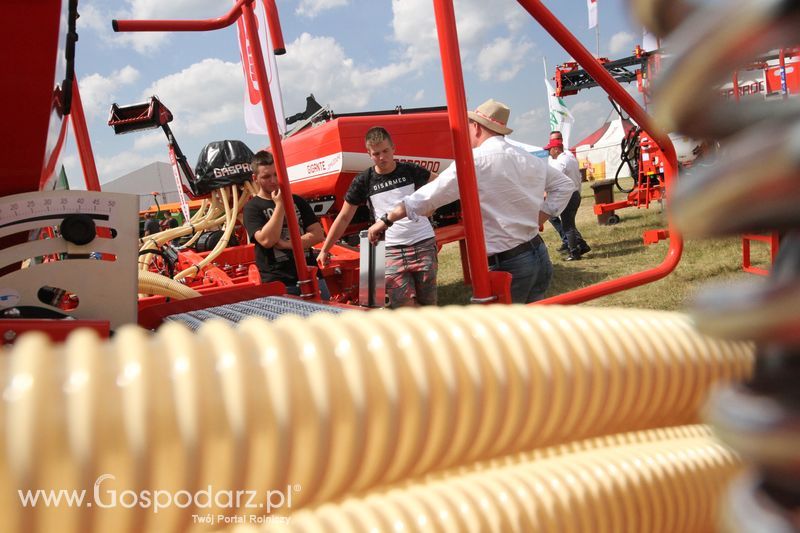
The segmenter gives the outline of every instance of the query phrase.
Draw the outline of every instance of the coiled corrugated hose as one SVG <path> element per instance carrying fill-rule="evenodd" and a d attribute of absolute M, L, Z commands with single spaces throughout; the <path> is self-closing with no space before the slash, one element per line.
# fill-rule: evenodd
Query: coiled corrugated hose
<path fill-rule="evenodd" d="M 710 288 L 698 297 L 693 312 L 699 330 L 726 339 L 748 339 L 758 342 L 754 377 L 745 384 L 726 388 L 712 398 L 706 416 L 720 436 L 752 463 L 754 469 L 731 488 L 724 519 L 726 532 L 777 532 L 800 531 L 800 231 L 800 101 L 795 94 L 789 98 L 751 99 L 735 103 L 723 102 L 717 88 L 736 69 L 755 62 L 764 53 L 778 57 L 774 49 L 795 47 L 800 39 L 800 2 L 785 0 L 715 2 L 676 24 L 666 43 L 674 62 L 660 81 L 656 97 L 661 124 L 722 145 L 721 155 L 716 163 L 706 167 L 678 186 L 673 202 L 676 222 L 687 237 L 711 237 L 768 231 L 781 233 L 780 249 L 769 278 L 733 287 Z M 650 28 L 669 28 L 672 20 L 653 23 Z M 647 4 L 667 4 L 643 0 Z"/>
<path fill-rule="evenodd" d="M 705 394 L 714 383 L 745 380 L 752 372 L 752 347 L 749 343 L 718 341 L 697 333 L 685 315 L 664 312 L 560 307 L 497 306 L 364 312 L 267 322 L 252 318 L 235 329 L 224 323 L 208 323 L 194 335 L 178 324 L 166 324 L 154 336 L 135 327 L 123 328 L 108 343 L 83 330 L 61 345 L 53 345 L 42 335 L 25 336 L 3 357 L 0 414 L 5 439 L 0 446 L 0 513 L 9 531 L 183 531 L 195 526 L 193 514 L 257 515 L 259 510 L 221 502 L 208 508 L 166 506 L 157 513 L 140 505 L 107 508 L 20 507 L 16 490 L 60 488 L 86 489 L 90 495 L 102 475 L 101 500 L 129 491 L 127 503 L 146 490 L 177 492 L 252 490 L 259 494 L 294 486 L 292 510 L 437 472 L 547 446 L 615 433 L 696 422 Z M 680 475 L 667 484 L 685 483 L 684 466 L 664 467 Z M 615 486 L 613 498 L 643 498 L 623 494 L 625 485 Z"/>

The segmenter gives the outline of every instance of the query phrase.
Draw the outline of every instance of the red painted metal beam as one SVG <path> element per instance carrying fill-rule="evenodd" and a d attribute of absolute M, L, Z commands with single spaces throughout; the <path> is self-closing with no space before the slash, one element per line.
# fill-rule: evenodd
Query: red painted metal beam
<path fill-rule="evenodd" d="M 256 18 L 252 3 L 248 3 L 241 8 L 249 47 L 253 55 L 255 71 L 261 96 L 261 105 L 265 116 L 268 135 L 270 140 L 270 148 L 274 157 L 279 185 L 285 208 L 285 217 L 289 230 L 293 256 L 295 262 L 302 298 L 319 298 L 319 292 L 316 286 L 316 279 L 311 277 L 305 258 L 300 239 L 299 225 L 295 212 L 295 208 L 286 168 L 281 136 L 278 130 L 264 59 L 258 36 Z"/>
<path fill-rule="evenodd" d="M 275 0 L 264 0 L 264 4 L 272 47 L 275 55 L 282 55 L 286 53 L 285 45 L 282 33 L 282 30 Z"/>
<path fill-rule="evenodd" d="M 481 213 L 472 152 L 468 137 L 467 107 L 456 26 L 452 0 L 434 0 L 434 7 L 447 103 L 461 203 L 462 215 L 469 259 L 469 268 L 473 284 L 473 301 L 480 302 L 496 301 L 490 281 Z"/>
<path fill-rule="evenodd" d="M 100 183 L 87 126 L 78 84 L 77 77 L 73 80 L 72 97 L 72 102 L 70 114 L 70 120 L 72 124 L 85 182 L 88 191 L 101 191 Z"/>
<path fill-rule="evenodd" d="M 214 19 L 200 20 L 164 20 L 144 21 L 140 20 L 112 21 L 114 31 L 207 31 L 227 27 L 242 17 L 246 31 L 249 48 L 253 56 L 256 77 L 261 93 L 261 102 L 276 168 L 279 184 L 285 207 L 287 223 L 293 248 L 293 257 L 295 261 L 302 297 L 319 299 L 319 292 L 316 278 L 311 274 L 317 270 L 308 268 L 301 245 L 298 221 L 294 215 L 295 210 L 287 173 L 280 134 L 278 130 L 262 51 L 258 35 L 256 18 L 253 7 L 254 0 L 239 0 L 225 16 Z M 268 16 L 275 18 L 269 22 L 271 29 L 277 28 L 277 34 L 283 43 L 274 3 L 270 7 L 270 0 L 265 3 Z M 277 42 L 273 38 L 273 46 Z"/>
<path fill-rule="evenodd" d="M 211 31 L 227 27 L 235 23 L 241 14 L 243 6 L 250 4 L 255 0 L 239 0 L 225 16 L 212 19 L 200 20 L 112 20 L 112 27 L 115 32 L 165 31 Z"/>
<path fill-rule="evenodd" d="M 537 21 L 594 79 L 658 144 L 664 155 L 665 189 L 667 193 L 671 190 L 677 178 L 678 163 L 674 147 L 667 134 L 656 127 L 649 116 L 592 55 L 539 0 L 518 0 L 519 4 L 534 17 Z M 566 293 L 537 302 L 541 304 L 575 304 L 645 284 L 663 278 L 675 269 L 680 260 L 683 247 L 682 238 L 670 217 L 668 221 L 670 240 L 668 252 L 662 263 L 651 269 Z"/>

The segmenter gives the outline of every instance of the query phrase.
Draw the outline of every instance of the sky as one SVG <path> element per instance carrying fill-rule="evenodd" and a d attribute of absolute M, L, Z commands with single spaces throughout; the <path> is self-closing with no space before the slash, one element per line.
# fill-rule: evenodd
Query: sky
<path fill-rule="evenodd" d="M 169 162 L 165 136 L 160 129 L 115 136 L 107 123 L 111 103 L 126 105 L 144 101 L 155 94 L 175 115 L 170 127 L 193 168 L 201 149 L 209 142 L 226 139 L 242 139 L 254 152 L 269 145 L 267 136 L 246 134 L 243 115 L 244 84 L 235 25 L 214 32 L 184 33 L 113 33 L 111 19 L 201 19 L 221 17 L 233 6 L 233 0 L 80 0 L 76 57 L 76 71 L 101 184 L 156 161 Z M 432 0 L 277 0 L 287 54 L 276 57 L 286 117 L 303 110 L 308 93 L 337 113 L 447 105 L 435 29 Z M 571 59 L 515 0 L 454 0 L 468 108 L 473 109 L 490 97 L 509 105 L 514 140 L 535 145 L 546 144 L 549 129 L 543 58 L 547 61 L 549 79 L 554 76 L 556 65 Z M 599 0 L 599 55 L 615 59 L 630 56 L 643 31 L 625 9 L 626 0 Z M 603 90 L 595 88 L 564 98 L 575 119 L 571 144 L 599 128 L 613 111 Z M 593 54 L 598 50 L 595 29 L 588 29 L 586 0 L 548 0 L 543 2 Z M 74 140 L 70 137 L 63 162 L 73 188 L 85 188 Z M 636 95 L 635 83 L 625 88 Z"/>

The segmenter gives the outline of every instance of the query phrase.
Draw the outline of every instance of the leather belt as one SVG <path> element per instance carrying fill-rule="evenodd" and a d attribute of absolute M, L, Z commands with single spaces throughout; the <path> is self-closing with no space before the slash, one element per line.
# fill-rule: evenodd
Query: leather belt
<path fill-rule="evenodd" d="M 535 251 L 544 241 L 538 233 L 534 238 L 503 252 L 498 253 L 488 257 L 488 261 L 490 265 L 506 261 L 528 251 Z"/>

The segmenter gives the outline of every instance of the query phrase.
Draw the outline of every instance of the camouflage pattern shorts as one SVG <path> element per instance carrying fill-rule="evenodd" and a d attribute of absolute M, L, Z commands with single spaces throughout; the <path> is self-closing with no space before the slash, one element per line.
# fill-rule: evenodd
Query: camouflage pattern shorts
<path fill-rule="evenodd" d="M 412 245 L 386 246 L 386 262 L 385 266 L 386 286 L 386 294 L 391 308 L 406 306 L 427 305 L 437 305 L 437 292 L 436 279 L 438 264 L 436 241 L 434 237 Z"/>

